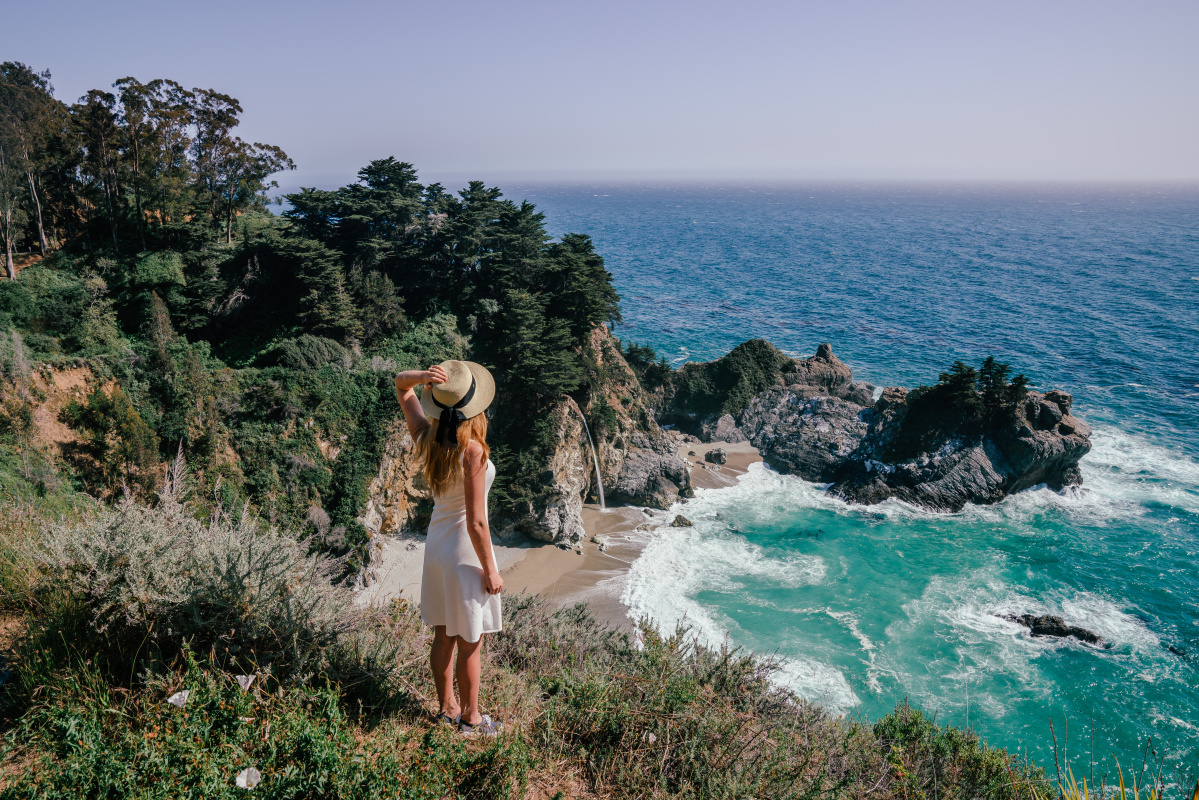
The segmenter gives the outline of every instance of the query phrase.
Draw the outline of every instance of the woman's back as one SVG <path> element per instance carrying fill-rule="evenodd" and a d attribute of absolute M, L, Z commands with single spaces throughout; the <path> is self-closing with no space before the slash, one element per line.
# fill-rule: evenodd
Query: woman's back
<path fill-rule="evenodd" d="M 484 590 L 482 565 L 467 532 L 465 486 L 459 478 L 444 493 L 435 497 L 426 543 L 421 598 L 421 615 L 430 626 L 445 625 L 448 636 L 460 636 L 471 642 L 477 641 L 480 634 L 500 631 L 502 614 L 499 594 L 489 594 Z M 484 501 L 495 477 L 495 465 L 488 459 L 485 468 Z M 482 511 L 486 520 L 486 506 Z"/>

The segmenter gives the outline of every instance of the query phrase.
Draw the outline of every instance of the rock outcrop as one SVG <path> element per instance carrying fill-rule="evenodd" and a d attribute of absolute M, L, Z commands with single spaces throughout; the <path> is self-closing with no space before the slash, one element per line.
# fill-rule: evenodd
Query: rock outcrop
<path fill-rule="evenodd" d="M 999 418 L 961 435 L 937 437 L 935 430 L 920 440 L 928 445 L 917 452 L 897 444 L 921 437 L 911 430 L 917 423 L 906 420 L 910 406 L 908 389 L 891 386 L 879 392 L 874 386 L 854 379 L 851 369 L 833 355 L 831 347 L 822 343 L 813 357 L 795 360 L 781 370 L 772 384 L 755 395 L 741 408 L 693 421 L 707 441 L 751 442 L 774 468 L 815 482 L 830 483 L 830 492 L 852 502 L 869 504 L 895 498 L 936 510 L 959 510 L 967 503 L 993 503 L 1015 492 L 1043 483 L 1056 490 L 1082 482 L 1078 462 L 1090 449 L 1088 425 L 1071 414 L 1072 396 L 1059 391 L 1031 392 Z M 675 409 L 674 418 L 687 418 L 686 409 Z"/>
<path fill-rule="evenodd" d="M 1071 637 L 1088 644 L 1102 647 L 1106 644 L 1102 637 L 1087 629 L 1067 624 L 1063 618 L 1057 616 L 1025 614 L 1023 615 L 1002 615 L 1001 618 L 1021 625 L 1029 629 L 1031 636 L 1046 636 L 1062 638 Z"/>
<path fill-rule="evenodd" d="M 689 468 L 677 452 L 678 436 L 659 426 L 649 398 L 621 353 L 617 342 L 602 325 L 593 331 L 588 345 L 597 367 L 606 379 L 597 391 L 593 391 L 584 410 L 592 421 L 601 420 L 606 416 L 609 422 L 601 426 L 593 421 L 598 458 L 609 502 L 621 503 L 665 509 L 682 497 L 694 497 Z"/>
<path fill-rule="evenodd" d="M 581 540 L 585 534 L 582 518 L 583 499 L 592 483 L 593 468 L 589 453 L 586 435 L 577 405 L 571 398 L 566 398 L 553 411 L 554 428 L 556 436 L 553 448 L 542 475 L 543 490 L 529 505 L 527 512 L 510 527 L 538 541 L 562 543 L 572 543 Z"/>
<path fill-rule="evenodd" d="M 389 431 L 378 473 L 368 486 L 368 500 L 359 521 L 371 535 L 427 530 L 433 506 L 433 499 L 419 464 L 414 456 L 415 445 L 402 418 L 393 422 Z"/>

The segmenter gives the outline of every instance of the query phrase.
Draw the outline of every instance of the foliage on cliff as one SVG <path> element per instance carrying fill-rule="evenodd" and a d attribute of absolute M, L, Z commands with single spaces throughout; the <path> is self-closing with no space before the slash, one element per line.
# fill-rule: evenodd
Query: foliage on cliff
<path fill-rule="evenodd" d="M 236 138 L 240 103 L 225 95 L 158 80 L 143 84 L 129 77 L 70 106 L 55 100 L 48 76 L 18 63 L 0 65 L 0 96 L 6 111 L 0 144 L 9 155 L 24 146 L 18 165 L 25 190 L 7 197 L 18 213 L 4 241 L 46 256 L 0 284 L 0 338 L 19 340 L 23 371 L 86 366 L 92 382 L 62 417 L 80 440 L 48 455 L 74 488 L 109 500 L 126 491 L 152 498 L 161 464 L 181 450 L 195 472 L 198 495 L 211 505 L 239 506 L 246 501 L 272 521 L 298 524 L 317 509 L 332 519 L 330 546 L 353 548 L 365 539 L 356 519 L 363 511 L 367 483 L 377 471 L 388 424 L 398 413 L 390 380 L 392 373 L 451 358 L 471 358 L 493 369 L 499 389 L 491 431 L 499 478 L 493 490 L 493 519 L 519 514 L 535 492 L 551 435 L 546 412 L 564 393 L 586 392 L 586 335 L 597 325 L 619 319 L 618 296 L 589 238 L 571 233 L 552 242 L 540 212 L 476 181 L 455 195 L 438 184 L 422 185 L 412 165 L 386 157 L 362 168 L 355 183 L 332 191 L 306 189 L 289 196 L 282 218 L 265 213 L 271 173 L 292 166 L 280 150 Z M 31 451 L 30 407 L 7 372 L 8 399 L 1 416 L 12 456 Z"/>
<path fill-rule="evenodd" d="M 992 428 L 1004 424 L 1027 394 L 1029 379 L 1021 373 L 1009 381 L 1012 370 L 1009 364 L 997 362 L 993 357 L 987 357 L 978 370 L 961 361 L 955 361 L 948 371 L 940 373 L 937 385 L 920 386 L 908 393 L 905 412 L 897 431 L 891 440 L 887 455 L 893 461 L 904 461 L 922 452 L 934 451 L 943 443 L 955 437 L 976 438 Z"/>
<path fill-rule="evenodd" d="M 664 415 L 664 422 L 686 423 L 689 419 L 735 413 L 746 407 L 754 396 L 776 382 L 794 361 L 764 339 L 751 339 L 739 345 L 723 357 L 709 362 L 686 364 L 669 377 L 669 389 L 670 403 Z"/>

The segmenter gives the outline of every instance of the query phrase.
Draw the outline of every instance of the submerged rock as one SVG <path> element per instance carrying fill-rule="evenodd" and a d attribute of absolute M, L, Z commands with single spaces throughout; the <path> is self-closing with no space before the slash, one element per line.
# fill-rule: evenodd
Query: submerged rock
<path fill-rule="evenodd" d="M 1067 624 L 1062 617 L 1050 615 L 1041 615 L 1025 614 L 1023 615 L 1001 615 L 1003 619 L 1020 624 L 1029 629 L 1032 636 L 1047 636 L 1063 638 L 1072 637 L 1089 644 L 1100 646 L 1104 646 L 1105 642 L 1101 636 L 1084 628 Z"/>

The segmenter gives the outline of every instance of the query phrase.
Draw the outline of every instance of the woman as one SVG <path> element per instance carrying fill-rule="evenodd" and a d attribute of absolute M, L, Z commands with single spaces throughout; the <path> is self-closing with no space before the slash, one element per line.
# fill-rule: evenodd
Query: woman
<path fill-rule="evenodd" d="M 420 604 L 422 619 L 436 631 L 431 653 L 431 667 L 440 705 L 439 719 L 469 735 L 494 735 L 503 726 L 478 712 L 482 635 L 501 630 L 500 593 L 503 587 L 492 549 L 487 516 L 487 496 L 495 475 L 486 441 L 487 419 L 483 412 L 494 398 L 495 384 L 490 372 L 476 363 L 450 360 L 423 371 L 405 371 L 394 378 L 397 395 L 435 501 L 426 542 Z M 461 696 L 461 705 L 452 690 L 455 671 Z M 419 399 L 413 390 L 419 384 L 425 384 Z M 456 671 L 450 668 L 457 649 Z"/>

